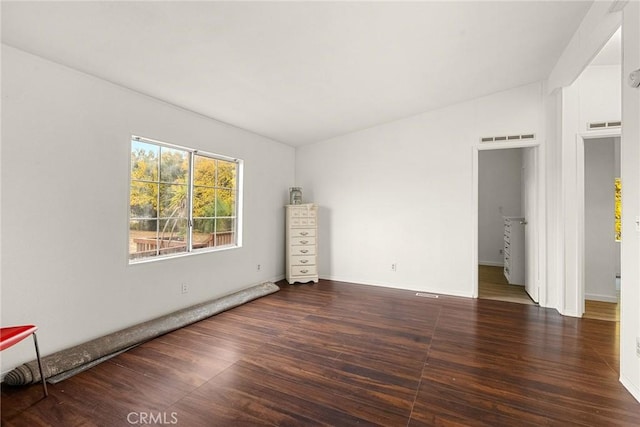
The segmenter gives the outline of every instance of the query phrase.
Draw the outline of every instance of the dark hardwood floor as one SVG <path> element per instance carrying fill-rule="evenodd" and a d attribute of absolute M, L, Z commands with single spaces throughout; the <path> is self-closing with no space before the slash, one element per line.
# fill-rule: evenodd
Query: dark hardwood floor
<path fill-rule="evenodd" d="M 429 298 L 416 296 L 414 292 L 327 281 L 314 285 L 281 285 L 281 291 L 153 340 L 48 389 L 51 396 L 43 400 L 39 384 L 24 388 L 2 387 L 2 426 L 123 426 L 144 424 L 189 426 L 274 425 L 495 426 L 640 426 L 640 406 L 618 381 L 618 334 L 615 322 L 562 317 L 556 311 L 535 306 L 488 300 L 449 297 Z"/>

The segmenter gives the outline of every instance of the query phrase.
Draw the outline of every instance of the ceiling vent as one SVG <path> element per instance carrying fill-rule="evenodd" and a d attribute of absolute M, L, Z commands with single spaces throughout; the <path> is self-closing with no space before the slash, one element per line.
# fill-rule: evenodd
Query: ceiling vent
<path fill-rule="evenodd" d="M 610 128 L 620 128 L 622 124 L 621 121 L 610 121 L 606 122 L 592 122 L 587 124 L 588 131 L 589 130 L 607 129 Z"/>
<path fill-rule="evenodd" d="M 494 142 L 513 141 L 520 141 L 524 140 L 527 141 L 531 140 L 535 140 L 535 134 L 523 134 L 521 135 L 510 135 L 504 136 L 486 137 L 482 137 L 481 140 L 482 143 Z"/>

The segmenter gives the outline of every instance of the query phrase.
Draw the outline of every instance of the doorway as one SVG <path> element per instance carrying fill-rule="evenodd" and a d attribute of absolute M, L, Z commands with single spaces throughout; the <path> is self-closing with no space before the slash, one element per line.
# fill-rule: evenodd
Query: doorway
<path fill-rule="evenodd" d="M 619 321 L 619 307 L 621 271 L 620 244 L 621 237 L 620 226 L 616 219 L 620 220 L 620 136 L 588 137 L 580 138 L 581 145 L 578 152 L 583 169 L 579 180 L 581 199 L 580 214 L 583 233 L 581 256 L 581 264 L 584 305 L 583 317 L 611 321 Z"/>
<path fill-rule="evenodd" d="M 533 144 L 502 146 L 498 144 L 476 147 L 474 162 L 474 173 L 477 206 L 475 228 L 476 239 L 475 252 L 476 267 L 474 277 L 474 297 L 498 300 L 528 304 L 536 304 L 539 298 L 538 291 L 538 240 L 537 236 L 538 216 L 538 146 Z"/>

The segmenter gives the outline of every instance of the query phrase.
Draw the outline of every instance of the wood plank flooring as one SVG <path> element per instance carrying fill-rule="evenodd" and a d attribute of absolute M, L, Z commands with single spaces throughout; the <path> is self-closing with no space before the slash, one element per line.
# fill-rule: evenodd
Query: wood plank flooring
<path fill-rule="evenodd" d="M 290 286 L 281 282 L 281 291 L 158 338 L 49 388 L 50 396 L 43 400 L 39 384 L 24 388 L 2 387 L 2 426 L 126 426 L 146 423 L 185 426 L 341 426 L 364 425 L 401 426 L 640 426 L 640 406 L 618 381 L 618 336 L 615 322 L 562 317 L 556 311 L 535 306 L 488 300 L 440 296 L 436 299 L 416 296 L 414 292 L 320 280 L 319 284 Z"/>
<path fill-rule="evenodd" d="M 504 276 L 503 267 L 499 267 L 479 265 L 479 271 L 478 294 L 479 298 L 510 302 L 514 302 L 524 304 L 535 304 L 528 295 L 523 286 L 509 284 Z"/>
<path fill-rule="evenodd" d="M 620 311 L 619 294 L 618 297 L 618 303 L 613 303 L 590 300 L 585 300 L 585 311 L 582 318 L 587 318 L 619 322 L 620 318 Z"/>
<path fill-rule="evenodd" d="M 525 291 L 523 286 L 514 285 L 510 285 L 504 276 L 502 267 L 479 265 L 478 297 L 484 299 L 488 299 L 525 304 L 535 304 Z M 620 317 L 620 308 L 619 301 L 616 303 L 611 303 L 589 300 L 585 300 L 585 311 L 582 318 L 595 319 L 609 321 L 619 321 Z"/>

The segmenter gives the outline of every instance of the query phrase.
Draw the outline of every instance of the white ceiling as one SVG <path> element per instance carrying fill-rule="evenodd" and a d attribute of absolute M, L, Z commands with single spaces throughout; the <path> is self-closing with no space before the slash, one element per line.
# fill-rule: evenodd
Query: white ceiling
<path fill-rule="evenodd" d="M 2 39 L 5 44 L 27 51 L 219 120 L 294 146 L 318 141 L 546 78 L 592 2 L 561 1 L 439 2 L 8 2 L 2 1 Z"/>

